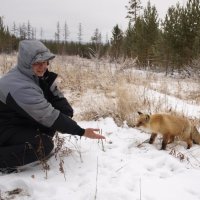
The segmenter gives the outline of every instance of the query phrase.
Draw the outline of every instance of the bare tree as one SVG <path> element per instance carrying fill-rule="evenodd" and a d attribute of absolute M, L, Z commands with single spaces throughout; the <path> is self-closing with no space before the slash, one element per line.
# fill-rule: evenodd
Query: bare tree
<path fill-rule="evenodd" d="M 27 37 L 27 29 L 25 24 L 23 22 L 23 24 L 19 26 L 19 31 L 20 39 L 26 39 Z"/>
<path fill-rule="evenodd" d="M 64 35 L 63 33 L 64 37 L 64 43 L 66 43 L 68 39 L 69 35 L 69 31 L 68 26 L 65 20 L 64 29 Z"/>
<path fill-rule="evenodd" d="M 60 24 L 61 23 L 57 22 L 57 32 L 55 34 L 55 39 L 57 42 L 58 44 L 60 41 L 60 30 L 61 32 L 60 28 Z"/>
<path fill-rule="evenodd" d="M 93 54 L 92 52 L 93 56 L 95 56 L 97 58 L 101 57 L 100 56 L 101 47 L 102 39 L 101 33 L 100 33 L 98 28 L 96 28 L 94 33 L 92 37 L 91 38 L 92 43 L 95 45 L 95 49 L 93 49 Z"/>
<path fill-rule="evenodd" d="M 18 29 L 15 22 L 14 22 L 11 30 L 14 36 L 18 37 Z"/>
<path fill-rule="evenodd" d="M 32 28 L 32 32 L 31 34 L 32 36 L 31 35 L 32 39 L 36 39 L 36 28 Z"/>
<path fill-rule="evenodd" d="M 43 28 L 41 26 L 40 33 L 40 39 L 43 40 L 44 32 L 43 33 Z"/>
<path fill-rule="evenodd" d="M 80 45 L 82 42 L 82 34 L 83 36 L 82 31 L 82 25 L 83 24 L 79 23 L 78 36 L 78 41 Z"/>
<path fill-rule="evenodd" d="M 28 21 L 27 26 L 27 39 L 32 39 L 32 28 L 30 24 L 30 21 Z"/>

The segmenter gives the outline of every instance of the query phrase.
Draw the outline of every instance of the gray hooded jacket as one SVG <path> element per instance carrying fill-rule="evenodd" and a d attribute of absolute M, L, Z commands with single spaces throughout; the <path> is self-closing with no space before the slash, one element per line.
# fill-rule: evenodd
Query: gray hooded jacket
<path fill-rule="evenodd" d="M 62 132 L 82 136 L 85 130 L 78 126 L 77 123 L 70 118 L 65 111 L 65 106 L 69 106 L 67 100 L 65 99 L 60 91 L 58 91 L 54 84 L 49 85 L 47 95 L 44 94 L 44 90 L 42 89 L 40 84 L 39 79 L 34 73 L 32 69 L 32 64 L 36 62 L 53 59 L 55 57 L 40 41 L 34 40 L 22 40 L 19 45 L 18 61 L 16 66 L 0 79 L 0 144 L 1 142 L 1 134 L 3 134 L 4 130 L 15 125 L 22 125 L 22 122 L 29 122 L 34 124 L 34 126 L 41 125 L 48 128 Z"/>

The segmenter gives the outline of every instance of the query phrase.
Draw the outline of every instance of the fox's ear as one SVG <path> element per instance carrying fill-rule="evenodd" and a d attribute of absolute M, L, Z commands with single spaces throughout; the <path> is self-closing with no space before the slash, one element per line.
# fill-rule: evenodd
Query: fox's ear
<path fill-rule="evenodd" d="M 140 115 L 144 114 L 142 112 L 138 111 L 138 114 Z"/>

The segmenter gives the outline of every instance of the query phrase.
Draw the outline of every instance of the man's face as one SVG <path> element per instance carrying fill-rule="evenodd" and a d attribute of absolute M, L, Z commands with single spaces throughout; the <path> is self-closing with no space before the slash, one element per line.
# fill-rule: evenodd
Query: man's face
<path fill-rule="evenodd" d="M 36 75 L 39 77 L 42 77 L 46 71 L 48 66 L 47 61 L 42 61 L 44 62 L 39 62 L 32 64 L 32 67 L 35 74 Z"/>

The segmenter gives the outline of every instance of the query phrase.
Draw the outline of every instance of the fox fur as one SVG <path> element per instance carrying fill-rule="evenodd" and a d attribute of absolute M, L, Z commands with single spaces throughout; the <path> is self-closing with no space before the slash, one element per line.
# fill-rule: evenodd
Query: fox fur
<path fill-rule="evenodd" d="M 175 137 L 176 137 L 180 140 L 187 142 L 187 146 L 188 150 L 192 145 L 194 141 L 195 144 L 200 144 L 200 135 L 196 127 L 186 118 L 168 114 L 151 114 L 153 115 L 144 114 L 140 112 L 138 112 L 139 116 L 136 125 L 136 127 L 141 127 L 151 132 L 151 136 L 149 142 L 151 145 L 154 141 L 158 134 L 161 134 L 163 137 L 161 150 L 165 150 L 168 143 L 173 142 Z"/>
<path fill-rule="evenodd" d="M 193 141 L 194 144 L 200 144 L 200 134 L 196 127 L 197 126 L 192 126 L 191 137 Z"/>

